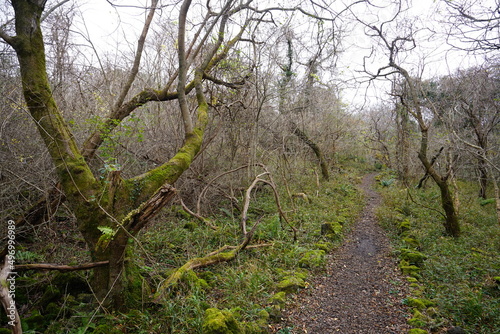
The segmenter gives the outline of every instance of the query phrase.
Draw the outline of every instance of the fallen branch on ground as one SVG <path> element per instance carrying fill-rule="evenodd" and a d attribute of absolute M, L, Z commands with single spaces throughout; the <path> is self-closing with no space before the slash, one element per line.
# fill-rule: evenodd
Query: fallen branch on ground
<path fill-rule="evenodd" d="M 191 259 L 173 273 L 162 283 L 153 297 L 153 302 L 157 303 L 168 295 L 168 292 L 178 284 L 184 274 L 190 270 L 206 267 L 215 264 L 223 262 L 228 262 L 236 258 L 238 254 L 246 248 L 251 240 L 254 232 L 260 221 L 259 219 L 255 224 L 242 243 L 234 248 L 232 251 L 225 252 L 220 249 L 204 257 Z M 228 249 L 228 245 L 221 248 L 224 249 Z"/>
<path fill-rule="evenodd" d="M 33 270 L 55 270 L 64 272 L 69 271 L 86 270 L 94 268 L 108 265 L 110 261 L 102 261 L 100 262 L 96 262 L 77 265 L 72 265 L 74 266 L 69 265 L 51 264 L 46 263 L 32 264 L 24 264 L 16 265 L 15 268 L 16 271 Z"/>

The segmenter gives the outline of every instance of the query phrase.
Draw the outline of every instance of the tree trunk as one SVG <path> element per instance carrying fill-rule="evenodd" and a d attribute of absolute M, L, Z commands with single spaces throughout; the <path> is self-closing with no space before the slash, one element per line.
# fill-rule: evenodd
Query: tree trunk
<path fill-rule="evenodd" d="M 456 238 L 460 236 L 460 227 L 454 204 L 454 201 L 452 193 L 449 188 L 448 182 L 448 178 L 440 176 L 434 168 L 432 162 L 427 158 L 428 138 L 428 129 L 425 125 L 421 117 L 419 121 L 421 133 L 421 144 L 418 156 L 425 168 L 427 174 L 429 174 L 439 187 L 441 195 L 441 203 L 442 207 L 445 212 L 445 221 L 444 225 L 446 234 L 447 234 Z"/>
<path fill-rule="evenodd" d="M 478 196 L 481 198 L 486 199 L 487 195 L 486 193 L 487 189 L 488 175 L 487 164 L 486 160 L 482 157 L 479 157 L 478 160 L 479 181 L 479 183 L 480 188 Z"/>
<path fill-rule="evenodd" d="M 309 138 L 303 131 L 299 129 L 295 123 L 291 122 L 292 129 L 292 133 L 294 134 L 302 141 L 312 149 L 318 160 L 320 166 L 323 179 L 327 181 L 329 180 L 329 169 L 322 152 L 318 145 L 311 140 Z"/>
<path fill-rule="evenodd" d="M 398 163 L 399 175 L 402 180 L 404 184 L 408 184 L 409 178 L 409 167 L 410 163 L 409 154 L 409 116 L 405 106 L 398 104 L 396 107 L 396 116 L 397 138 L 397 145 L 398 149 L 396 151 L 397 159 Z"/>
<path fill-rule="evenodd" d="M 196 74 L 196 87 L 198 104 L 196 125 L 185 136 L 184 144 L 173 158 L 164 164 L 144 174 L 124 181 L 118 173 L 111 173 L 106 183 L 95 178 L 82 153 L 79 149 L 54 99 L 47 77 L 44 46 L 42 32 L 40 28 L 40 19 L 46 1 L 40 0 L 12 0 L 15 13 L 16 36 L 6 40 L 15 50 L 19 60 L 24 97 L 29 110 L 53 161 L 63 192 L 72 211 L 77 219 L 78 229 L 82 233 L 94 262 L 109 261 L 109 265 L 95 268 L 92 283 L 95 294 L 104 305 L 119 309 L 136 306 L 141 300 L 142 292 L 142 279 L 133 260 L 131 241 L 140 230 L 175 194 L 175 189 L 171 186 L 188 168 L 201 147 L 204 132 L 208 119 L 207 115 L 208 107 L 201 89 L 202 72 Z"/>

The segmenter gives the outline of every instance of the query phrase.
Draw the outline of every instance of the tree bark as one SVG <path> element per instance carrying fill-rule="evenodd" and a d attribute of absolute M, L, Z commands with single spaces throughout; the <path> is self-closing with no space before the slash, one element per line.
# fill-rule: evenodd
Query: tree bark
<path fill-rule="evenodd" d="M 201 147 L 204 130 L 208 119 L 207 115 L 208 107 L 201 90 L 197 89 L 198 106 L 196 127 L 186 135 L 184 144 L 175 156 L 166 163 L 144 174 L 124 181 L 118 173 L 111 173 L 107 183 L 102 183 L 95 178 L 84 156 L 78 148 L 72 135 L 56 104 L 47 78 L 43 38 L 40 26 L 40 19 L 46 1 L 14 0 L 16 36 L 8 39 L 9 44 L 15 49 L 19 61 L 24 95 L 28 107 L 54 163 L 62 189 L 71 208 L 77 219 L 78 227 L 88 246 L 92 260 L 96 262 L 109 261 L 109 265 L 95 268 L 92 283 L 94 291 L 102 304 L 117 309 L 133 307 L 140 301 L 136 297 L 141 295 L 142 280 L 134 263 L 130 245 L 135 235 L 176 193 L 170 185 L 175 182 L 190 165 Z M 197 76 L 196 84 L 201 85 L 202 74 Z M 104 232 L 98 228 L 106 228 L 113 233 Z"/>

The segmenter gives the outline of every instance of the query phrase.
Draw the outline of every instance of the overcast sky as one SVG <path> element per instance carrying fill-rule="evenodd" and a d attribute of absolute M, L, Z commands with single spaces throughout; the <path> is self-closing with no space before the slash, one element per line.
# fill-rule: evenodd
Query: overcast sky
<path fill-rule="evenodd" d="M 431 34 L 429 29 L 443 33 L 443 18 L 440 14 L 445 10 L 441 2 L 433 0 L 415 0 L 409 9 L 400 15 L 410 22 L 415 30 L 419 31 L 417 35 L 417 48 L 400 59 L 403 65 L 414 74 L 422 73 L 424 77 L 428 78 L 447 74 L 459 67 L 467 67 L 479 61 L 470 57 L 464 57 L 464 53 L 452 52 L 443 40 L 443 35 Z M 125 38 L 129 43 L 129 48 L 134 49 L 137 37 L 144 21 L 144 10 L 136 8 L 114 8 L 105 1 L 101 0 L 85 0 L 79 9 L 86 24 L 86 28 L 97 48 L 101 50 L 111 49 Z M 370 54 L 372 47 L 379 41 L 365 35 L 362 25 L 353 23 L 352 17 L 344 21 L 352 31 L 350 35 L 344 39 L 342 43 L 344 51 L 340 56 L 338 62 L 338 74 L 347 84 L 342 85 L 344 102 L 353 105 L 359 105 L 365 103 L 365 95 L 370 104 L 376 103 L 377 99 L 384 99 L 385 93 L 390 87 L 387 83 L 379 82 L 373 82 L 371 88 L 367 90 L 367 84 L 358 84 L 366 79 L 366 75 L 362 73 L 364 57 Z M 378 21 L 390 19 L 394 12 L 394 6 L 384 6 L 385 0 L 374 1 L 382 7 L 377 10 L 359 4 L 352 12 L 368 23 L 374 24 Z M 383 49 L 375 47 L 373 57 L 366 61 L 370 70 L 374 72 L 381 66 L 387 65 L 388 61 Z M 129 4 L 139 6 L 145 1 L 128 1 Z M 388 25 L 388 29 L 398 29 L 393 25 Z M 392 37 L 396 32 L 392 31 Z M 123 0 L 122 4 L 128 3 Z"/>

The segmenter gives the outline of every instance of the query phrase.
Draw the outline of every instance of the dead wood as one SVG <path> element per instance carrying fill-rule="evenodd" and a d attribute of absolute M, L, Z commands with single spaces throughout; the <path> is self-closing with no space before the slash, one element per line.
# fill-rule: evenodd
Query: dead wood
<path fill-rule="evenodd" d="M 30 264 L 24 264 L 16 265 L 15 268 L 16 271 L 33 270 L 55 270 L 63 272 L 69 271 L 86 270 L 94 268 L 99 267 L 105 266 L 109 264 L 109 261 L 101 261 L 99 262 L 88 263 L 77 265 L 70 265 L 50 264 L 46 263 Z"/>
<path fill-rule="evenodd" d="M 13 334 L 21 334 L 22 332 L 21 321 L 17 309 L 14 298 L 15 298 L 15 277 L 14 279 L 15 272 L 12 272 L 12 265 L 9 260 L 9 256 L 7 255 L 3 257 L 3 261 L 2 266 L 0 270 L 0 301 L 6 313 L 8 319 L 8 323 L 11 327 Z"/>
<path fill-rule="evenodd" d="M 192 211 L 187 207 L 180 196 L 178 196 L 180 201 L 180 203 L 184 211 L 185 211 L 190 215 L 194 217 L 214 230 L 216 230 L 219 228 L 218 227 L 214 225 L 210 219 L 204 217 L 199 214 Z"/>
<path fill-rule="evenodd" d="M 209 266 L 218 263 L 231 261 L 237 257 L 237 255 L 247 247 L 251 240 L 254 232 L 261 220 L 258 220 L 241 244 L 230 251 L 224 251 L 231 246 L 224 246 L 220 249 L 204 257 L 194 258 L 186 262 L 183 266 L 179 268 L 162 283 L 153 297 L 153 302 L 160 302 L 160 300 L 166 297 L 170 291 L 175 288 L 186 272 L 192 270 Z"/>

